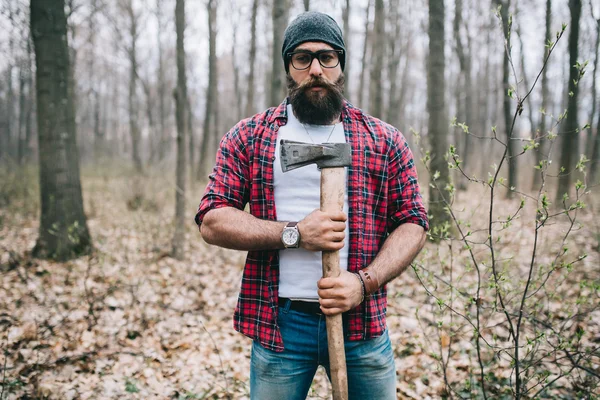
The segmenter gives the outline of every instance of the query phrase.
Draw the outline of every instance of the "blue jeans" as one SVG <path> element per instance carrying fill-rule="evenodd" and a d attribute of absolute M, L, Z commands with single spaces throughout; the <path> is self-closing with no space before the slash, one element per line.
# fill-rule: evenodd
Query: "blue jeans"
<path fill-rule="evenodd" d="M 262 347 L 257 341 L 253 342 L 250 372 L 250 392 L 252 400 L 302 400 L 306 398 L 319 364 L 325 367 L 326 373 L 330 377 L 325 316 L 318 314 L 306 314 L 289 309 L 289 304 L 279 308 L 278 322 L 283 339 L 285 350 L 279 353 Z M 393 352 L 387 331 L 380 337 L 364 341 L 346 341 L 345 346 L 349 395 L 349 400 L 396 400 L 396 374 Z"/>

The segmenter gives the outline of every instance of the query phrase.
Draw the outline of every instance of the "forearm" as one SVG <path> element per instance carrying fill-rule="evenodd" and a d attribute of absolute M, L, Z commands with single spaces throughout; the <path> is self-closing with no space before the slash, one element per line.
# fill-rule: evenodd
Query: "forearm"
<path fill-rule="evenodd" d="M 202 236 L 205 241 L 210 244 L 232 249 L 248 251 L 254 250 L 282 249 L 283 245 L 281 239 L 281 234 L 286 222 L 262 220 L 255 217 L 248 213 L 232 207 L 224 207 L 211 210 L 205 215 L 200 230 Z"/>
<path fill-rule="evenodd" d="M 379 287 L 401 275 L 408 267 L 424 246 L 426 237 L 424 229 L 419 225 L 410 223 L 406 223 L 397 227 L 386 240 L 383 245 L 378 254 L 369 266 L 364 270 L 369 272 L 377 281 Z"/>

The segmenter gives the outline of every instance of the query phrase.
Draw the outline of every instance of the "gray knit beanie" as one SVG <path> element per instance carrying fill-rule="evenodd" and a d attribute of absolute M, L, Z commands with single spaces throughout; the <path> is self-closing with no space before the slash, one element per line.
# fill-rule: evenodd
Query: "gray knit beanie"
<path fill-rule="evenodd" d="M 340 64 L 343 72 L 345 65 L 345 56 L 346 50 L 342 32 L 335 20 L 328 15 L 318 12 L 312 11 L 308 11 L 297 16 L 289 25 L 285 30 L 282 51 L 283 60 L 286 72 L 289 72 L 289 65 L 287 53 L 291 52 L 300 44 L 311 41 L 327 43 L 335 49 L 343 50 L 344 51 L 340 58 Z"/>

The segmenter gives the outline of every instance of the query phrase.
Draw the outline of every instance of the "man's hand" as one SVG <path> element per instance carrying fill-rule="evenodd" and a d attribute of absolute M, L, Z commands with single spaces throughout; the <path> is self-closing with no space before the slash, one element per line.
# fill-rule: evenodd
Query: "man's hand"
<path fill-rule="evenodd" d="M 334 278 L 321 278 L 318 282 L 318 292 L 320 305 L 324 314 L 330 316 L 345 312 L 355 307 L 361 303 L 362 297 L 362 285 L 360 280 L 355 274 L 342 270 L 339 276 Z"/>
<path fill-rule="evenodd" d="M 300 247 L 310 251 L 333 251 L 342 249 L 344 245 L 345 232 L 347 216 L 342 211 L 336 212 L 323 212 L 317 209 L 312 212 L 302 220 L 297 225 L 301 235 Z"/>

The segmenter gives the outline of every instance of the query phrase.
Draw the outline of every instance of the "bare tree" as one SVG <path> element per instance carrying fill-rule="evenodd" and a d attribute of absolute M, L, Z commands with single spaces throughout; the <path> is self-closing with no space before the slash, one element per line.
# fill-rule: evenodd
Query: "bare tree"
<path fill-rule="evenodd" d="M 285 71 L 281 54 L 284 33 L 287 23 L 289 10 L 288 9 L 287 0 L 273 0 L 272 18 L 273 24 L 273 37 L 272 58 L 271 87 L 269 101 L 269 106 L 275 106 L 280 103 L 284 94 L 284 77 Z"/>
<path fill-rule="evenodd" d="M 343 12 L 342 16 L 343 22 L 343 31 L 344 39 L 346 47 L 346 54 L 351 47 L 350 40 L 350 28 L 349 24 L 350 12 L 351 9 L 350 4 L 350 0 L 346 0 L 345 5 L 343 8 Z M 351 98 L 350 89 L 349 79 L 346 79 L 344 89 L 345 93 L 345 97 L 349 99 Z M 344 73 L 346 77 L 350 77 L 350 67 L 352 63 L 348 62 L 345 66 L 345 70 Z M 348 60 L 350 59 L 347 53 L 345 58 Z"/>
<path fill-rule="evenodd" d="M 158 105 L 159 138 L 158 153 L 158 161 L 162 161 L 170 148 L 170 141 L 166 126 L 167 112 L 167 103 L 168 99 L 166 95 L 167 90 L 166 85 L 164 61 L 163 46 L 161 35 L 164 28 L 164 23 L 162 17 L 162 8 L 163 0 L 156 0 L 156 18 L 158 23 L 157 38 L 158 62 L 157 81 L 158 85 L 157 89 Z"/>
<path fill-rule="evenodd" d="M 146 114 L 148 122 L 149 143 L 150 149 L 150 154 L 149 158 L 150 162 L 153 162 L 157 156 L 158 148 L 158 143 L 156 131 L 156 126 L 154 114 L 154 96 L 151 84 L 147 80 L 140 76 L 138 76 L 139 81 L 142 87 L 145 96 Z"/>
<path fill-rule="evenodd" d="M 576 157 L 579 147 L 578 104 L 577 105 L 579 89 L 578 84 L 582 70 L 579 66 L 578 59 L 579 23 L 582 5 L 580 0 L 569 0 L 569 7 L 571 14 L 571 19 L 569 39 L 569 73 L 568 88 L 569 96 L 567 108 L 567 117 L 565 123 L 563 141 L 562 139 L 559 180 L 556 198 L 556 202 L 561 204 L 563 195 L 570 193 Z"/>
<path fill-rule="evenodd" d="M 304 9 L 305 11 L 309 11 L 310 7 L 310 0 L 303 0 Z"/>
<path fill-rule="evenodd" d="M 236 50 L 238 47 L 237 37 L 238 29 L 237 30 L 239 17 L 235 18 L 235 11 L 232 11 L 231 16 L 231 24 L 233 32 L 233 36 L 231 46 L 231 53 L 233 70 L 234 82 L 234 94 L 235 98 L 234 100 L 236 115 L 236 120 L 241 118 L 242 112 L 242 96 L 240 84 L 240 69 L 237 62 L 236 55 Z M 233 2 L 232 4 L 233 8 L 234 6 Z"/>
<path fill-rule="evenodd" d="M 130 66 L 128 106 L 129 104 L 129 123 L 132 147 L 132 156 L 135 168 L 138 173 L 142 173 L 143 169 L 141 155 L 141 137 L 138 122 L 138 102 L 136 90 L 137 90 L 138 71 L 137 52 L 137 40 L 139 35 L 138 28 L 139 15 L 134 12 L 132 0 L 128 0 L 125 4 L 125 9 L 129 18 L 129 31 L 131 42 L 128 51 Z"/>
<path fill-rule="evenodd" d="M 8 64 L 6 68 L 6 83 L 7 91 L 5 117 L 5 125 L 6 129 L 4 133 L 0 135 L 0 156 L 9 157 L 11 153 L 14 127 L 15 102 L 14 98 L 13 77 L 14 36 L 12 32 L 8 32 L 9 40 L 8 52 L 9 50 Z M 7 4 L 8 12 L 8 18 L 11 25 L 11 30 L 13 30 L 14 18 L 13 2 L 9 0 Z"/>
<path fill-rule="evenodd" d="M 385 29 L 384 4 L 383 0 L 375 0 L 375 11 L 374 28 L 375 32 L 373 42 L 372 66 L 370 70 L 370 78 L 369 83 L 370 87 L 369 102 L 370 100 L 369 113 L 376 117 L 382 118 L 383 106 L 382 73 L 384 67 L 385 37 Z"/>
<path fill-rule="evenodd" d="M 517 17 L 516 29 L 515 30 L 519 44 L 520 50 L 520 72 L 522 81 L 525 88 L 530 87 L 530 82 L 527 73 L 526 63 L 525 56 L 525 48 L 521 32 L 521 27 Z M 531 132 L 532 133 L 536 126 L 532 101 L 532 97 L 528 96 L 525 100 L 526 104 L 522 104 L 522 105 L 526 112 L 527 117 L 529 121 Z M 518 18 L 518 10 L 517 12 L 517 16 Z"/>
<path fill-rule="evenodd" d="M 460 74 L 457 104 L 460 111 L 460 118 L 464 118 L 465 123 L 469 129 L 474 129 L 474 120 L 473 116 L 474 106 L 473 101 L 474 97 L 472 79 L 472 66 L 470 41 L 467 34 L 467 39 L 466 43 L 462 40 L 461 29 L 463 26 L 467 30 L 467 24 L 463 23 L 463 0 L 456 0 L 455 5 L 455 13 L 453 29 L 455 40 L 455 48 L 460 67 Z M 457 143 L 459 143 L 462 160 L 463 169 L 467 170 L 470 161 L 471 145 L 471 141 L 469 135 L 461 130 L 463 136 L 457 139 Z M 465 181 L 461 180 L 459 184 L 461 189 L 466 189 Z"/>
<path fill-rule="evenodd" d="M 69 88 L 70 71 L 69 50 L 67 39 L 67 25 L 64 0 L 32 0 L 30 4 L 31 29 L 35 50 L 37 105 L 37 118 L 39 141 L 40 186 L 41 206 L 39 236 L 33 251 L 34 256 L 63 260 L 87 253 L 91 250 L 91 241 L 84 212 L 80 180 L 78 152 L 76 143 L 75 108 Z"/>
<path fill-rule="evenodd" d="M 386 116 L 386 120 L 394 126 L 397 126 L 398 121 L 396 117 L 399 113 L 398 104 L 399 97 L 398 92 L 398 74 L 401 55 L 401 50 L 399 45 L 402 39 L 401 34 L 401 28 L 399 8 L 399 0 L 390 0 L 389 5 L 389 19 L 390 39 L 388 42 L 389 48 L 388 69 L 388 79 L 390 83 L 388 95 L 388 104 Z"/>
<path fill-rule="evenodd" d="M 509 136 L 509 132 L 515 132 L 511 129 L 512 119 L 511 102 L 512 98 L 511 94 L 512 90 L 509 82 L 510 76 L 511 42 L 512 17 L 509 13 L 510 5 L 510 0 L 494 0 L 501 10 L 499 10 L 505 42 L 505 50 L 503 62 L 503 105 L 504 125 L 506 144 L 508 152 L 508 183 L 509 189 L 507 193 L 507 198 L 512 198 L 514 190 L 518 183 L 517 167 L 516 149 L 515 151 L 516 144 L 513 137 Z"/>
<path fill-rule="evenodd" d="M 439 190 L 431 189 L 429 199 L 429 213 L 434 236 L 444 224 L 449 222 L 450 218 L 445 209 L 443 194 L 447 185 L 450 181 L 447 163 L 444 157 L 448 149 L 448 121 L 445 100 L 445 72 L 444 39 L 445 35 L 444 22 L 445 8 L 443 0 L 429 0 L 429 44 L 427 92 L 427 107 L 429 115 L 428 132 L 431 151 L 431 157 L 430 170 L 435 174 L 430 177 L 431 181 Z"/>
<path fill-rule="evenodd" d="M 248 117 L 254 114 L 255 108 L 254 100 L 255 82 L 256 47 L 256 28 L 257 16 L 259 4 L 259 0 L 253 0 L 251 23 L 251 34 L 249 56 L 249 70 L 247 82 L 247 95 L 245 111 L 245 116 Z"/>
<path fill-rule="evenodd" d="M 141 153 L 141 135 L 138 123 L 139 106 L 137 95 L 137 87 L 139 74 L 138 72 L 137 49 L 137 43 L 139 36 L 139 23 L 140 15 L 134 9 L 133 0 L 119 0 L 119 9 L 128 17 L 128 38 L 130 42 L 125 47 L 129 63 L 129 89 L 128 100 L 129 130 L 133 165 L 137 173 L 143 173 L 143 167 Z"/>
<path fill-rule="evenodd" d="M 370 18 L 371 0 L 369 0 L 367 4 L 365 22 L 364 39 L 362 57 L 362 65 L 360 79 L 358 95 L 356 97 L 359 102 L 361 107 L 364 107 L 364 94 L 365 92 L 364 87 L 366 83 L 367 61 L 367 56 L 371 34 L 370 22 Z"/>
<path fill-rule="evenodd" d="M 21 60 L 19 70 L 19 116 L 17 160 L 20 165 L 29 160 L 32 131 L 31 124 L 33 93 L 32 86 L 33 82 L 32 77 L 31 41 L 29 36 L 26 36 L 26 55 Z"/>
<path fill-rule="evenodd" d="M 541 165 L 542 162 L 548 158 L 548 147 L 549 143 L 546 132 L 547 126 L 547 119 L 546 112 L 549 111 L 549 90 L 548 77 L 547 73 L 548 69 L 547 67 L 542 70 L 541 86 L 542 98 L 540 122 L 537 134 L 536 135 L 539 140 L 539 145 L 537 149 L 535 149 L 536 165 Z M 548 59 L 548 53 L 551 47 L 547 45 L 551 40 L 552 8 L 552 4 L 551 0 L 546 0 L 545 23 L 546 24 L 544 42 L 544 53 L 543 60 Z M 532 185 L 532 189 L 536 189 L 540 187 L 542 176 L 538 170 L 534 171 Z"/>
<path fill-rule="evenodd" d="M 598 115 L 598 121 L 595 135 L 593 135 L 593 128 L 589 128 L 586 143 L 586 147 L 588 151 L 588 157 L 591 161 L 590 170 L 590 183 L 595 185 L 600 167 L 600 112 Z M 594 125 L 594 120 L 597 109 L 597 102 L 596 83 L 599 65 L 600 31 L 600 16 L 596 17 L 594 14 L 593 6 L 590 1 L 590 6 L 592 13 L 592 15 L 596 23 L 596 36 L 595 47 L 594 70 L 592 89 L 592 109 L 590 117 L 590 124 Z"/>
<path fill-rule="evenodd" d="M 185 238 L 185 204 L 186 182 L 186 112 L 188 104 L 186 70 L 184 42 L 185 24 L 185 0 L 177 0 L 175 9 L 176 41 L 177 67 L 177 87 L 175 91 L 177 135 L 176 197 L 175 222 L 174 236 L 172 242 L 172 254 L 175 259 L 182 260 L 184 256 Z"/>
<path fill-rule="evenodd" d="M 208 17 L 209 39 L 209 75 L 207 91 L 201 150 L 201 158 L 198 167 L 197 179 L 201 179 L 209 172 L 213 165 L 217 147 L 217 134 L 216 130 L 218 125 L 217 73 L 216 44 L 216 35 L 217 7 L 216 0 L 209 0 L 207 5 Z"/>

